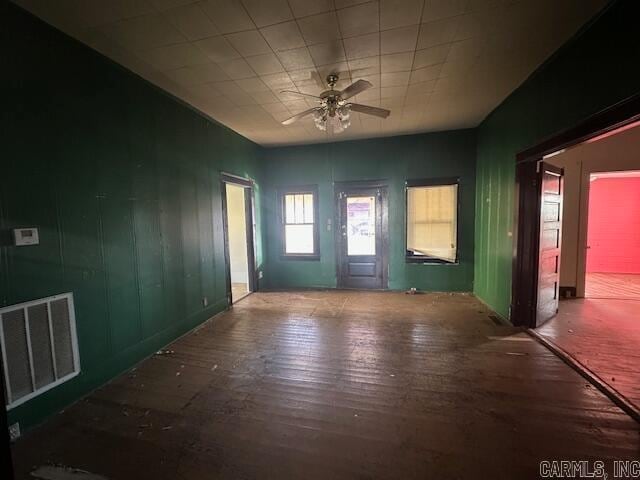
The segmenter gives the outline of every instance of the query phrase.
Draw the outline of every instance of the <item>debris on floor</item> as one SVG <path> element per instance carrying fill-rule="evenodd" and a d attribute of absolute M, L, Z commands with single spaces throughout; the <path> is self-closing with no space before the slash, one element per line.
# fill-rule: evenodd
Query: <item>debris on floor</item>
<path fill-rule="evenodd" d="M 411 287 L 409 290 L 405 291 L 405 293 L 410 295 L 414 295 L 418 293 L 420 293 L 415 287 Z"/>
<path fill-rule="evenodd" d="M 173 350 L 163 349 L 159 350 L 154 354 L 157 356 L 171 355 L 175 353 Z"/>
<path fill-rule="evenodd" d="M 31 472 L 31 476 L 43 480 L 107 480 L 107 478 L 103 476 L 94 474 L 86 471 L 65 466 L 42 466 Z"/>

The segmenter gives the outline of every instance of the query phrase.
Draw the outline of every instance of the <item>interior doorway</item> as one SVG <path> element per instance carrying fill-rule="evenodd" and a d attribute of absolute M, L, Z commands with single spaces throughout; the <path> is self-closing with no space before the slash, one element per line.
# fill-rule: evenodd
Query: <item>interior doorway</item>
<path fill-rule="evenodd" d="M 604 389 L 633 415 L 640 416 L 640 297 L 640 123 L 633 121 L 622 127 L 597 130 L 589 137 L 550 152 L 538 153 L 530 160 L 518 163 L 518 206 L 517 255 L 514 265 L 513 322 L 534 328 L 539 338 L 571 360 L 572 364 Z M 548 188 L 543 176 L 551 170 L 562 173 L 560 188 Z M 562 193 L 561 212 L 548 201 L 549 191 Z M 633 110 L 640 112 L 640 103 Z"/>
<path fill-rule="evenodd" d="M 388 209 L 387 186 L 375 183 L 343 183 L 336 187 L 337 203 L 336 207 L 338 227 L 336 231 L 337 255 L 338 288 L 377 289 L 386 289 L 388 280 Z"/>
<path fill-rule="evenodd" d="M 227 291 L 229 304 L 235 303 L 256 290 L 255 265 L 253 207 L 253 184 L 251 180 L 233 176 L 223 173 L 222 178 L 223 215 L 224 227 Z"/>
<path fill-rule="evenodd" d="M 556 157 L 592 146 L 594 153 L 612 169 L 625 170 L 614 166 L 628 160 L 624 153 L 631 154 L 631 161 L 638 161 L 638 144 L 633 136 L 640 135 L 640 95 L 635 95 L 588 118 L 575 126 L 543 141 L 539 144 L 519 153 L 516 158 L 516 181 L 514 198 L 515 216 L 515 230 L 509 233 L 514 237 L 514 250 L 512 270 L 512 299 L 509 318 L 515 325 L 535 328 L 554 316 L 540 315 L 539 308 L 545 302 L 539 302 L 540 296 L 545 294 L 544 276 L 549 272 L 541 268 L 541 252 L 544 248 L 543 227 L 547 212 L 544 208 L 541 173 L 542 164 L 551 164 L 557 166 Z M 572 174 L 578 178 L 574 191 L 579 197 L 579 211 L 574 215 L 565 215 L 560 220 L 561 234 L 558 239 L 558 247 L 562 248 L 559 265 L 555 265 L 560 279 L 557 296 L 585 297 L 586 249 L 586 229 L 580 227 L 581 220 L 587 212 L 586 197 L 582 192 L 588 192 L 588 188 L 583 188 L 584 181 L 589 182 L 589 175 L 585 176 L 584 163 L 579 163 L 570 171 L 563 167 L 564 184 Z M 618 150 L 618 155 L 612 154 L 606 146 L 612 138 L 626 139 L 629 145 Z M 566 226 L 572 222 L 576 225 L 574 242 L 566 235 Z M 565 272 L 573 270 L 573 285 L 567 285 Z M 572 194 L 567 186 L 563 192 L 563 204 Z M 603 169 L 593 169 L 595 173 Z"/>
<path fill-rule="evenodd" d="M 589 188 L 585 280 L 585 298 L 640 300 L 640 170 L 620 171 L 595 172 L 589 174 Z"/>

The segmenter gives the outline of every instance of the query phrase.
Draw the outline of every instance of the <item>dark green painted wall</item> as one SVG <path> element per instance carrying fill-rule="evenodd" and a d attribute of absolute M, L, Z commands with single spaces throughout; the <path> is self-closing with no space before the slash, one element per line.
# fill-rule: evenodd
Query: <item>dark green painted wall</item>
<path fill-rule="evenodd" d="M 458 131 L 303 146 L 266 149 L 264 154 L 269 167 L 264 182 L 264 211 L 267 253 L 266 284 L 269 288 L 306 287 L 336 287 L 336 262 L 333 231 L 327 231 L 327 219 L 334 221 L 334 182 L 361 180 L 387 180 L 389 187 L 389 228 L 390 232 L 389 273 L 389 289 L 404 289 L 415 287 L 426 290 L 445 291 L 471 291 L 473 283 L 473 243 L 475 187 L 475 133 L 471 130 Z M 406 264 L 404 259 L 405 245 L 405 203 L 404 182 L 409 179 L 447 177 L 460 176 L 459 265 L 428 265 Z M 277 188 L 281 186 L 317 184 L 319 189 L 320 261 L 284 260 L 280 258 L 281 246 L 280 230 L 277 218 Z"/>
<path fill-rule="evenodd" d="M 640 91 L 640 47 L 635 28 L 640 2 L 622 0 L 553 57 L 481 124 L 480 129 L 297 147 L 262 149 L 240 136 L 199 115 L 137 77 L 10 5 L 0 12 L 0 59 L 4 75 L 0 76 L 0 88 L 4 96 L 0 128 L 2 146 L 0 196 L 0 300 L 1 306 L 68 291 L 74 291 L 83 375 L 10 412 L 10 419 L 31 426 L 109 379 L 226 306 L 224 281 L 221 210 L 218 174 L 221 170 L 257 179 L 258 247 L 258 262 L 265 270 L 264 287 L 336 287 L 334 233 L 326 231 L 327 219 L 333 219 L 333 181 L 386 179 L 389 183 L 390 257 L 389 288 L 404 289 L 413 286 L 426 290 L 471 291 L 506 317 L 510 300 L 514 171 L 515 153 L 601 109 Z M 461 176 L 460 265 L 411 265 L 404 262 L 404 180 L 411 178 Z M 320 196 L 320 262 L 281 261 L 279 230 L 276 219 L 276 187 L 297 184 L 318 184 Z M 42 243 L 36 247 L 10 247 L 9 229 L 18 226 L 39 226 Z M 202 307 L 202 297 L 208 296 L 209 308 Z"/>
<path fill-rule="evenodd" d="M 219 170 L 260 179 L 259 146 L 201 116 L 134 75 L 12 6 L 3 15 L 0 44 L 2 67 L 0 90 L 3 94 L 1 125 L 2 161 L 0 189 L 0 307 L 64 292 L 74 292 L 82 375 L 9 412 L 10 421 L 33 425 L 226 307 Z M 40 246 L 14 248 L 10 244 L 9 229 L 34 225 L 40 229 Z M 206 295 L 210 306 L 202 307 Z M 262 262 L 260 241 L 258 262 Z"/>
<path fill-rule="evenodd" d="M 475 293 L 501 315 L 508 317 L 511 291 L 512 233 L 514 216 L 513 199 L 515 180 L 515 157 L 518 152 L 537 143 L 545 137 L 572 126 L 582 119 L 640 91 L 640 45 L 637 22 L 640 17 L 640 3 L 635 0 L 622 0 L 614 4 L 589 26 L 552 56 L 541 68 L 499 106 L 479 127 L 478 134 L 475 263 Z"/>

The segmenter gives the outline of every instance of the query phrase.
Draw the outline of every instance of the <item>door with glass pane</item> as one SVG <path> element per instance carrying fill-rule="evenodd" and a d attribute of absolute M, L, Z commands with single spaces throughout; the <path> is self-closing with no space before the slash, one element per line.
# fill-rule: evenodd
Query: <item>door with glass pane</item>
<path fill-rule="evenodd" d="M 363 188 L 346 188 L 342 186 L 337 192 L 338 227 L 337 231 L 338 263 L 338 286 L 345 288 L 359 288 L 382 289 L 387 288 L 387 192 L 385 187 Z"/>

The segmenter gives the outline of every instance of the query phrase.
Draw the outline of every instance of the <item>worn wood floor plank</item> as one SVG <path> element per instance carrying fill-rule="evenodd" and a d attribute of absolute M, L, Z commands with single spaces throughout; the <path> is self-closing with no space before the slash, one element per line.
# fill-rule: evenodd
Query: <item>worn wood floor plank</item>
<path fill-rule="evenodd" d="M 549 339 L 578 361 L 588 368 L 640 410 L 640 300 L 600 299 L 588 299 L 563 300 L 560 304 L 559 315 L 535 331 Z"/>
<path fill-rule="evenodd" d="M 255 293 L 201 328 L 171 345 L 174 354 L 151 358 L 36 429 L 13 446 L 19 478 L 26 478 L 34 466 L 52 463 L 72 466 L 114 479 L 289 479 L 538 478 L 538 461 L 553 459 L 607 460 L 640 457 L 640 433 L 636 423 L 545 348 L 515 328 L 496 326 L 487 316 L 491 313 L 471 296 L 446 294 L 410 295 L 374 292 Z"/>

